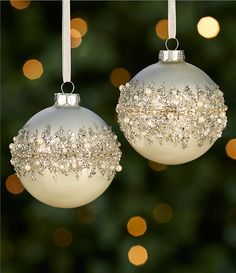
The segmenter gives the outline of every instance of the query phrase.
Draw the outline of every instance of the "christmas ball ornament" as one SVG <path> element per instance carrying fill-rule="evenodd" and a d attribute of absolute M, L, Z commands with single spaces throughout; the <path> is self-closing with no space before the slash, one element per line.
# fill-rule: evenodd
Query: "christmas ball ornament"
<path fill-rule="evenodd" d="M 147 67 L 140 72 L 128 83 L 124 86 L 120 86 L 120 98 L 117 106 L 118 120 L 122 131 L 129 142 L 135 150 L 147 159 L 164 164 L 179 164 L 191 161 L 199 157 L 205 153 L 221 135 L 227 121 L 226 114 L 227 107 L 224 104 L 223 94 L 215 83 L 201 70 L 195 66 L 185 62 L 183 50 L 169 50 L 167 46 L 167 50 L 161 50 L 159 56 L 159 62 Z"/>
<path fill-rule="evenodd" d="M 77 207 L 88 203 L 94 200 L 104 192 L 110 184 L 116 172 L 122 171 L 119 164 L 121 153 L 119 148 L 120 144 L 117 140 L 117 137 L 100 117 L 93 112 L 79 105 L 79 94 L 56 93 L 55 96 L 55 105 L 41 111 L 32 117 L 19 132 L 17 136 L 13 138 L 14 142 L 10 144 L 10 148 L 12 156 L 11 162 L 14 166 L 16 172 L 27 191 L 37 199 L 46 204 L 57 207 L 68 208 Z"/>
<path fill-rule="evenodd" d="M 73 94 L 74 89 L 74 85 L 71 81 L 71 64 L 70 11 L 70 0 L 62 0 L 62 67 L 63 83 L 61 86 L 61 93 L 55 93 L 55 103 L 52 107 L 46 108 L 32 117 L 19 132 L 10 145 L 10 150 L 12 155 L 11 164 L 13 165 L 17 175 L 28 192 L 37 199 L 44 203 L 55 207 L 66 208 L 71 208 L 84 205 L 94 200 L 104 192 L 110 184 L 116 172 L 120 172 L 122 168 L 119 163 L 121 157 L 120 144 L 117 139 L 117 137 L 100 117 L 93 112 L 80 106 L 80 98 L 78 94 Z M 64 93 L 64 83 L 73 85 L 71 93 Z"/>

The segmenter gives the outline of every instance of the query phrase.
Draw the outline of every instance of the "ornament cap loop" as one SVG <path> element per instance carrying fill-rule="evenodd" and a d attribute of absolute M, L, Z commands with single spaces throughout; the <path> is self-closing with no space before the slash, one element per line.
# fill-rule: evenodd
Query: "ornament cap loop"
<path fill-rule="evenodd" d="M 183 50 L 161 50 L 159 53 L 159 61 L 163 63 L 182 62 L 184 62 L 185 58 L 185 55 Z"/>
<path fill-rule="evenodd" d="M 71 84 L 72 88 L 72 89 L 70 93 L 72 94 L 74 92 L 75 86 L 73 82 L 69 81 L 66 81 L 61 84 L 61 89 L 62 93 L 67 93 L 65 92 L 64 91 L 64 85 L 67 84 Z"/>
<path fill-rule="evenodd" d="M 165 45 L 167 50 L 171 50 L 170 49 L 168 46 L 168 42 L 172 40 L 174 40 L 176 43 L 176 48 L 175 46 L 174 50 L 177 50 L 179 46 L 179 42 L 177 38 L 169 38 L 165 41 Z"/>
<path fill-rule="evenodd" d="M 55 105 L 61 107 L 59 106 L 68 107 L 78 107 L 80 103 L 80 98 L 79 94 L 63 93 L 55 93 L 54 97 Z"/>

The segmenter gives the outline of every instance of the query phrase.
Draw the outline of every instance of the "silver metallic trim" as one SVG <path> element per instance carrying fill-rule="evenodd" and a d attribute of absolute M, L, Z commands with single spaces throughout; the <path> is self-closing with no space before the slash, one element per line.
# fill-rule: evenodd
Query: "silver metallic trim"
<path fill-rule="evenodd" d="M 183 50 L 161 50 L 159 53 L 159 61 L 163 63 L 178 62 L 183 62 L 185 59 L 185 55 Z"/>

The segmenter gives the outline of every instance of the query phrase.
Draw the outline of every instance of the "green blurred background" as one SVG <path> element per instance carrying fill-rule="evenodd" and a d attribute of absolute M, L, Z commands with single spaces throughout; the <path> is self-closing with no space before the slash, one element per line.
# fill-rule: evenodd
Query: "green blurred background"
<path fill-rule="evenodd" d="M 236 137 L 236 98 L 235 94 L 236 62 L 236 1 L 177 1 L 177 29 L 180 48 L 185 50 L 186 60 L 202 69 L 218 83 L 224 93 L 228 112 L 228 124 L 221 139 L 202 157 L 190 163 L 177 166 L 164 166 L 148 162 L 133 150 L 128 144 L 117 126 L 115 108 L 119 94 L 118 88 L 111 83 L 124 81 L 130 74 L 131 78 L 140 70 L 158 60 L 158 51 L 164 48 L 164 41 L 156 36 L 155 27 L 157 22 L 167 17 L 167 1 L 161 1 L 116 1 L 72 1 L 71 8 L 72 18 L 77 17 L 83 18 L 87 22 L 88 30 L 79 47 L 72 49 L 72 78 L 82 99 L 82 105 L 96 112 L 108 123 L 112 125 L 122 144 L 123 155 L 122 160 L 123 171 L 117 175 L 110 187 L 100 198 L 85 207 L 74 209 L 60 209 L 49 207 L 32 198 L 29 194 L 10 183 L 6 185 L 7 178 L 15 172 L 9 162 L 10 158 L 8 146 L 13 137 L 29 118 L 39 111 L 53 104 L 53 95 L 60 90 L 61 80 L 61 1 L 32 1 L 28 7 L 20 10 L 15 8 L 7 1 L 1 2 L 2 27 L 1 51 L 2 63 L 2 188 L 2 272 L 7 273 L 48 273 L 130 273 L 134 272 L 159 273 L 236 273 L 236 180 L 235 147 L 230 141 Z M 197 32 L 197 23 L 203 16 L 211 16 L 218 20 L 221 32 L 214 38 L 206 39 Z M 42 63 L 44 72 L 38 80 L 31 80 L 24 76 L 21 68 L 28 59 L 37 59 Z M 126 73 L 114 75 L 118 67 L 123 67 Z M 139 245 L 143 247 L 139 253 L 135 245 Z M 144 263 L 140 266 L 134 265 L 136 258 L 136 263 Z M 142 236 L 131 236 L 134 232 Z M 130 234 L 127 229 L 129 219 Z M 228 142 L 228 155 L 225 153 Z M 131 218 L 137 216 L 143 218 Z"/>

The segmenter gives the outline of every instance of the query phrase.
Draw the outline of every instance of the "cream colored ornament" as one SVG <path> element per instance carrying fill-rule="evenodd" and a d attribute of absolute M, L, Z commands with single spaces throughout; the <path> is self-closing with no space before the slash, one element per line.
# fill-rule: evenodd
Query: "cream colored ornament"
<path fill-rule="evenodd" d="M 55 207 L 66 208 L 71 208 L 81 206 L 93 201 L 103 193 L 109 186 L 116 173 L 122 170 L 119 164 L 121 153 L 117 137 L 100 117 L 93 112 L 80 106 L 80 98 L 78 94 L 72 94 L 74 90 L 74 85 L 71 81 L 70 7 L 70 0 L 62 0 L 63 17 L 62 44 L 62 57 L 63 83 L 61 87 L 62 93 L 55 94 L 55 103 L 52 107 L 46 108 L 32 117 L 19 132 L 10 145 L 12 157 L 11 162 L 15 170 L 17 175 L 28 192 L 37 199 L 44 203 Z M 71 93 L 65 93 L 63 89 L 66 82 L 72 85 L 72 89 Z"/>
<path fill-rule="evenodd" d="M 120 127 L 128 141 L 136 151 L 146 158 L 153 161 L 168 165 L 185 163 L 193 160 L 204 154 L 214 143 L 221 135 L 227 121 L 226 114 L 227 107 L 224 104 L 223 94 L 215 83 L 201 70 L 195 66 L 184 61 L 184 52 L 181 50 L 161 50 L 159 56 L 159 62 L 147 67 L 140 72 L 128 83 L 124 86 L 120 86 L 120 97 L 117 107 L 118 119 Z"/>
<path fill-rule="evenodd" d="M 84 205 L 92 201 L 102 194 L 109 186 L 116 172 L 122 169 L 119 163 L 121 154 L 117 137 L 100 117 L 93 112 L 79 105 L 79 94 L 65 94 L 59 93 L 55 95 L 55 105 L 45 109 L 33 116 L 20 131 L 18 135 L 13 138 L 14 142 L 10 144 L 10 148 L 12 156 L 11 162 L 14 166 L 17 175 L 28 192 L 37 199 L 42 202 L 55 207 L 68 208 L 76 207 Z"/>

